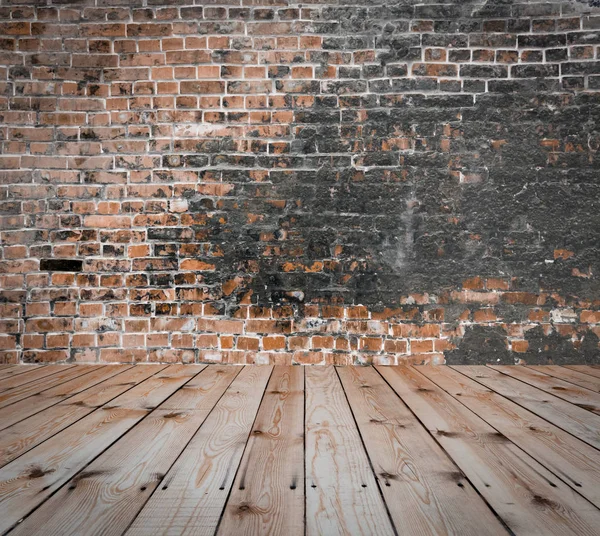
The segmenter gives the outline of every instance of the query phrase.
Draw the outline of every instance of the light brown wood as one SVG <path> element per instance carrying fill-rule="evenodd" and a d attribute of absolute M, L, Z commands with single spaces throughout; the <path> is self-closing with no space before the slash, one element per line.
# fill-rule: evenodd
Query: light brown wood
<path fill-rule="evenodd" d="M 174 534 L 181 535 L 186 534 L 203 535 L 214 534 L 241 459 L 257 411 L 272 370 L 270 366 L 244 367 L 187 447 L 184 453 L 168 472 L 164 479 L 164 485 L 160 486 L 149 500 L 127 532 L 128 535 Z"/>
<path fill-rule="evenodd" d="M 504 528 L 458 468 L 375 370 L 367 367 L 339 367 L 337 370 L 380 485 L 386 503 L 399 534 L 424 535 L 471 535 L 475 536 L 507 534 Z"/>
<path fill-rule="evenodd" d="M 275 368 L 268 385 L 245 450 L 218 532 L 222 536 L 237 534 L 248 536 L 274 535 L 299 536 L 304 535 L 304 372 L 302 367 L 280 366 Z"/>
<path fill-rule="evenodd" d="M 435 367 L 423 366 L 416 369 L 435 383 L 529 454 L 572 488 L 600 508 L 600 466 L 597 462 L 600 458 L 598 451 L 575 437 L 469 378 L 468 369 L 462 375 L 463 366 L 456 370 L 446 367 Z"/>
<path fill-rule="evenodd" d="M 4 379 L 0 385 L 0 394 L 14 388 L 31 382 L 38 381 L 45 377 L 50 377 L 55 374 L 63 372 L 68 369 L 72 369 L 74 365 L 49 365 L 45 366 L 19 366 L 18 370 L 23 371 L 19 374 L 15 373 L 11 376 Z"/>
<path fill-rule="evenodd" d="M 394 531 L 381 496 L 344 393 L 333 366 L 320 367 L 310 367 L 306 369 L 306 414 L 305 418 L 306 450 L 306 521 L 307 535 L 340 534 L 365 535 L 393 535 Z"/>
<path fill-rule="evenodd" d="M 54 387 L 40 392 L 35 396 L 28 397 L 18 401 L 13 404 L 0 409 L 0 431 L 34 414 L 69 398 L 105 380 L 130 368 L 133 365 L 116 365 L 108 367 L 94 367 L 87 373 L 69 380 Z"/>
<path fill-rule="evenodd" d="M 588 411 L 576 406 L 557 397 L 486 366 L 471 366 L 467 367 L 461 367 L 460 371 L 468 371 L 471 378 L 491 389 L 575 436 L 596 448 L 600 448 L 600 417 Z"/>
<path fill-rule="evenodd" d="M 19 365 L 5 365 L 3 369 L 0 370 L 0 390 L 2 387 L 2 383 L 6 380 L 17 376 L 33 370 L 36 368 L 41 368 L 41 366 L 39 367 Z"/>
<path fill-rule="evenodd" d="M 599 378 L 600 378 L 600 367 L 595 365 L 565 365 L 565 367 L 575 371 Z"/>
<path fill-rule="evenodd" d="M 37 531 L 56 536 L 88 534 L 121 535 L 132 522 L 148 498 L 160 484 L 162 479 L 239 371 L 238 367 L 216 366 L 204 370 L 173 395 L 164 405 L 159 407 L 89 465 L 83 475 L 77 475 L 13 531 L 14 535 L 29 535 Z"/>
<path fill-rule="evenodd" d="M 591 412 L 600 415 L 600 394 L 578 386 L 533 369 L 528 367 L 518 366 L 498 366 L 492 365 L 491 368 L 511 377 L 526 383 Z"/>
<path fill-rule="evenodd" d="M 116 440 L 147 415 L 157 406 L 205 367 L 195 365 L 176 365 L 168 368 L 119 396 L 109 404 L 102 407 L 3 467 L 0 471 L 0 531 L 6 531 L 34 509 Z M 84 478 L 85 472 L 79 475 Z"/>
<path fill-rule="evenodd" d="M 50 535 L 123 534 L 188 534 L 313 536 L 318 534 L 477 535 L 511 533 L 518 535 L 600 535 L 600 449 L 590 444 L 600 432 L 600 416 L 523 381 L 488 367 L 356 367 L 238 367 L 218 365 L 114 365 L 102 366 L 74 365 L 71 378 L 63 376 L 70 368 L 60 365 L 52 375 L 37 377 L 38 371 L 54 365 L 35 366 L 0 381 L 13 383 L 9 390 L 28 395 L 0 410 L 0 419 L 15 423 L 0 431 L 0 534 Z M 544 390 L 559 385 L 583 396 L 597 396 L 596 385 L 600 368 L 520 367 L 512 373 L 531 375 Z"/>
<path fill-rule="evenodd" d="M 0 432 L 0 468 L 4 465 L 77 421 L 144 380 L 164 369 L 167 365 L 146 365 L 133 367 L 62 402 L 13 425 Z"/>
<path fill-rule="evenodd" d="M 413 368 L 403 367 L 376 367 L 379 371 L 453 459 L 490 505 L 515 534 L 532 535 L 597 535 L 597 530 L 600 525 L 600 510 L 572 490 L 541 465 L 497 431 Z"/>
<path fill-rule="evenodd" d="M 35 396 L 44 391 L 74 378 L 90 373 L 98 367 L 94 366 L 82 365 L 66 368 L 54 374 L 13 388 L 0 393 L 0 408 L 3 408 L 29 397 Z"/>
<path fill-rule="evenodd" d="M 538 372 L 546 374 L 565 381 L 596 392 L 596 393 L 600 392 L 600 379 L 562 366 L 550 365 L 546 365 L 542 366 L 527 366 L 530 368 Z"/>

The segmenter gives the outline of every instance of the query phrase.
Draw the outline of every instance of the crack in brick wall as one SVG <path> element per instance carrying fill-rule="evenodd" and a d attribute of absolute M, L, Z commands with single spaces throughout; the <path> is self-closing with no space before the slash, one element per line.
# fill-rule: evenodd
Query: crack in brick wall
<path fill-rule="evenodd" d="M 596 3 L 576 0 L 518 1 L 316 0 L 298 3 L 286 0 L 153 1 L 64 1 L 0 0 L 0 362 L 92 361 L 121 362 L 339 363 L 600 363 L 599 237 L 600 11 Z"/>

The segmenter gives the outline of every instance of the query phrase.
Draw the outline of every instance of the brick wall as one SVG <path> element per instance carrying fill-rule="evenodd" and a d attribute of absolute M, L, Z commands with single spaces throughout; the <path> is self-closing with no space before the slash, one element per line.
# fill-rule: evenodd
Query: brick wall
<path fill-rule="evenodd" d="M 0 0 L 0 362 L 93 361 L 160 361 L 254 363 L 492 363 L 599 362 L 600 300 L 599 286 L 600 10 L 593 1 L 550 1 L 311 0 L 300 3 L 284 0 L 152 0 L 40 1 Z"/>

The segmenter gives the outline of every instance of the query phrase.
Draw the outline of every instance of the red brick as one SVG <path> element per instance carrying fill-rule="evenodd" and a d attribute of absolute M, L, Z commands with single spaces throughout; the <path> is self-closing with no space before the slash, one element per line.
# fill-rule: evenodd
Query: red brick
<path fill-rule="evenodd" d="M 292 325 L 291 321 L 285 320 L 248 320 L 245 325 L 246 327 L 246 332 L 251 333 L 264 333 L 268 334 L 291 333 Z"/>
<path fill-rule="evenodd" d="M 393 335 L 396 337 L 421 337 L 425 338 L 430 337 L 440 337 L 440 324 L 425 324 L 421 325 L 415 324 L 394 324 L 391 326 Z"/>
<path fill-rule="evenodd" d="M 197 322 L 197 327 L 198 331 L 202 331 L 216 333 L 225 333 L 242 334 L 244 323 L 240 321 L 228 320 L 212 320 L 199 318 Z"/>
<path fill-rule="evenodd" d="M 262 338 L 262 346 L 264 350 L 281 350 L 285 349 L 286 343 L 286 338 L 282 336 L 266 336 Z"/>
<path fill-rule="evenodd" d="M 346 310 L 347 317 L 352 319 L 367 318 L 369 317 L 368 309 L 364 306 L 354 306 L 352 307 L 348 307 Z"/>
<path fill-rule="evenodd" d="M 300 364 L 321 364 L 325 361 L 325 356 L 322 352 L 310 351 L 297 351 L 293 353 L 293 362 Z"/>
<path fill-rule="evenodd" d="M 237 349 L 244 350 L 253 350 L 255 351 L 259 349 L 260 338 L 251 337 L 238 337 L 236 341 L 236 345 Z"/>
<path fill-rule="evenodd" d="M 545 296 L 526 292 L 506 292 L 502 294 L 502 301 L 512 304 L 539 305 L 543 305 L 545 302 Z"/>
<path fill-rule="evenodd" d="M 580 320 L 582 323 L 593 324 L 600 323 L 600 311 L 583 310 L 580 314 Z"/>
<path fill-rule="evenodd" d="M 486 281 L 486 288 L 489 290 L 508 290 L 510 287 L 509 283 L 502 279 L 496 278 L 487 278 Z"/>
<path fill-rule="evenodd" d="M 413 75 L 417 76 L 440 77 L 453 77 L 457 76 L 458 72 L 457 66 L 452 64 L 416 63 L 412 65 L 412 71 Z"/>
<path fill-rule="evenodd" d="M 334 345 L 334 338 L 331 336 L 312 336 L 311 347 L 316 350 L 325 349 L 333 349 Z"/>
<path fill-rule="evenodd" d="M 217 334 L 201 334 L 196 336 L 196 346 L 199 348 L 219 348 L 219 338 Z M 232 345 L 227 347 L 227 345 L 222 348 L 232 348 Z"/>
<path fill-rule="evenodd" d="M 383 343 L 382 338 L 365 337 L 360 338 L 360 349 L 364 351 L 371 351 L 376 352 L 381 351 Z"/>
<path fill-rule="evenodd" d="M 410 339 L 410 348 L 411 354 L 415 354 L 429 352 L 433 352 L 433 340 L 420 340 Z"/>
<path fill-rule="evenodd" d="M 295 350 L 303 350 L 310 349 L 311 340 L 310 337 L 302 336 L 289 336 L 288 339 L 288 349 L 292 351 Z"/>
<path fill-rule="evenodd" d="M 140 36 L 144 37 L 161 36 L 167 36 L 171 34 L 173 25 L 165 23 L 159 23 L 155 24 L 127 24 L 127 37 L 136 37 Z"/>
<path fill-rule="evenodd" d="M 135 348 L 105 348 L 100 350 L 100 360 L 104 362 L 130 363 L 135 362 L 142 362 L 147 360 L 147 352 L 145 349 Z"/>
<path fill-rule="evenodd" d="M 180 83 L 180 89 L 182 93 L 219 94 L 225 93 L 225 82 L 219 81 L 185 81 Z"/>
<path fill-rule="evenodd" d="M 497 320 L 496 314 L 493 309 L 481 309 L 473 312 L 473 318 L 475 322 L 493 322 Z"/>
<path fill-rule="evenodd" d="M 27 320 L 25 328 L 27 332 L 34 333 L 55 332 L 73 330 L 73 320 L 69 318 L 36 318 Z"/>
<path fill-rule="evenodd" d="M 384 348 L 385 352 L 392 353 L 407 353 L 408 347 L 407 341 L 401 340 L 388 339 L 384 341 Z"/>
<path fill-rule="evenodd" d="M 3 350 L 8 350 L 15 349 L 16 347 L 16 336 L 12 335 L 0 335 L 0 349 Z"/>
<path fill-rule="evenodd" d="M 519 353 L 523 353 L 527 351 L 529 346 L 529 345 L 528 341 L 524 340 L 514 340 L 512 341 L 511 342 L 511 346 L 513 351 Z"/>
<path fill-rule="evenodd" d="M 474 277 L 463 281 L 463 288 L 473 290 L 481 290 L 484 288 L 484 284 L 483 280 L 479 277 Z"/>

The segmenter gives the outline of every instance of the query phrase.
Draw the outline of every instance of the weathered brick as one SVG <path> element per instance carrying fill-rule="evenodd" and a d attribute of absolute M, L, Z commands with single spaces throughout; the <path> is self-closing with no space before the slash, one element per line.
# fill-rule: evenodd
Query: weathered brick
<path fill-rule="evenodd" d="M 31 5 L 23 1 L 2 7 L 0 27 L 0 323 L 0 360 L 78 360 L 309 364 L 483 362 L 491 344 L 501 362 L 578 359 L 592 360 L 598 328 L 597 252 L 592 246 L 598 221 L 588 201 L 597 194 L 594 177 L 598 144 L 593 124 L 600 90 L 599 9 L 591 5 L 582 10 L 560 0 L 480 5 L 384 2 L 376 6 L 344 5 L 343 15 L 333 1 L 299 7 L 258 0 L 235 7 L 208 2 L 198 6 L 126 5 Z"/>

